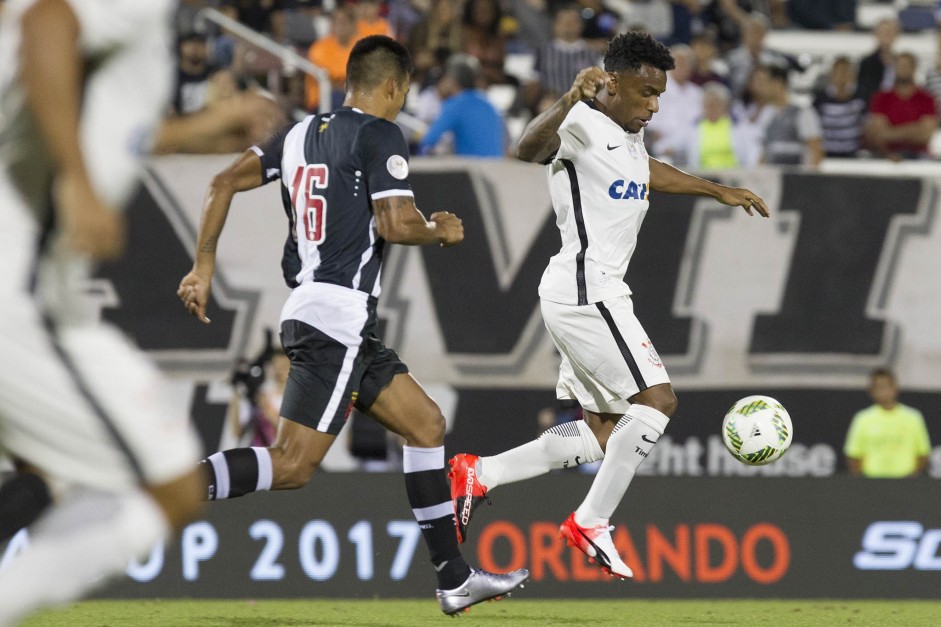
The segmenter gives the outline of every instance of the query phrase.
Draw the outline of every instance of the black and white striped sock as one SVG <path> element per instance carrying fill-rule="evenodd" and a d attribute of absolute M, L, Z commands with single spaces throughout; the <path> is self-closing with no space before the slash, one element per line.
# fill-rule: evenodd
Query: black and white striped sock
<path fill-rule="evenodd" d="M 413 513 L 418 522 L 431 555 L 431 560 L 438 575 L 438 588 L 446 590 L 453 589 L 461 585 L 470 574 L 470 568 L 464 560 L 458 547 L 455 529 L 453 508 L 444 470 L 444 447 L 424 448 L 405 446 L 403 450 L 403 460 L 406 490 Z"/>
<path fill-rule="evenodd" d="M 251 492 L 271 490 L 273 472 L 270 454 L 267 448 L 259 447 L 250 447 L 217 452 L 201 462 L 207 472 L 208 484 L 207 500 L 220 500 L 239 497 Z"/>

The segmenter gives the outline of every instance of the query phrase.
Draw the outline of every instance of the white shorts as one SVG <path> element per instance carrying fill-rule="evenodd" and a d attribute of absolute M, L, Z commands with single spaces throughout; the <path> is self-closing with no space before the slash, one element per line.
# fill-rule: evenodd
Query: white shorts
<path fill-rule="evenodd" d="M 628 399 L 652 386 L 670 382 L 665 368 L 650 340 L 634 314 L 632 300 L 628 295 L 585 306 L 569 305 L 541 300 L 541 308 L 546 327 L 561 356 L 558 381 L 556 389 L 558 399 L 577 400 L 583 409 L 597 413 L 625 413 L 630 406 Z"/>
<path fill-rule="evenodd" d="M 38 467 L 56 486 L 77 484 L 108 490 L 124 490 L 140 484 L 161 485 L 194 470 L 200 451 L 199 443 L 187 417 L 167 409 L 160 374 L 148 358 L 113 327 L 90 320 L 53 323 L 43 314 L 33 296 L 23 286 L 28 283 L 30 260 L 36 253 L 37 230 L 34 220 L 0 175 L 0 216 L 5 226 L 0 232 L 0 264 L 18 274 L 0 280 L 0 448 Z M 61 302 L 77 303 L 82 295 L 74 294 Z M 64 321 L 68 312 L 54 311 Z M 70 271 L 81 264 L 66 264 Z"/>

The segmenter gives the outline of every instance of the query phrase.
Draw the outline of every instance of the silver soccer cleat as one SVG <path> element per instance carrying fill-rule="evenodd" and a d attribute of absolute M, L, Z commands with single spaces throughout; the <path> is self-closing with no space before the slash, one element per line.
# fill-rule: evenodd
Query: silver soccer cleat
<path fill-rule="evenodd" d="M 441 609 L 445 614 L 453 616 L 459 612 L 483 601 L 509 595 L 512 591 L 522 587 L 529 578 L 530 574 L 527 569 L 520 569 L 504 574 L 496 574 L 483 570 L 472 568 L 471 573 L 467 580 L 457 588 L 449 590 L 437 590 L 436 595 Z"/>

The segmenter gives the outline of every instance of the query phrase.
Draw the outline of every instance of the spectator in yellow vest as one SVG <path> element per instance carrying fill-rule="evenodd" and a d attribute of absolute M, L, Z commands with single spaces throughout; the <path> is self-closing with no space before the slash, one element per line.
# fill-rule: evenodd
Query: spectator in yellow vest
<path fill-rule="evenodd" d="M 899 403 L 897 399 L 899 390 L 894 374 L 889 369 L 878 369 L 871 374 L 869 392 L 875 404 L 857 413 L 850 426 L 844 448 L 849 472 L 853 475 L 874 478 L 900 478 L 917 476 L 925 470 L 930 452 L 930 441 L 922 414 L 917 410 Z"/>
<path fill-rule="evenodd" d="M 690 140 L 687 144 L 687 163 L 691 168 L 708 169 L 724 169 L 755 165 L 756 158 L 750 158 L 744 151 L 745 142 L 741 141 L 739 128 L 729 115 L 731 91 L 719 82 L 711 82 L 704 85 L 702 99 L 703 117 L 697 124 Z"/>

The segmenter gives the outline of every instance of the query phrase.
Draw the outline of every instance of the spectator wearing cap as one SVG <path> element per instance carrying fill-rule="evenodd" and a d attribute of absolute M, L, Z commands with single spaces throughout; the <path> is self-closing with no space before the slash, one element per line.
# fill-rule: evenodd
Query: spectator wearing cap
<path fill-rule="evenodd" d="M 186 115 L 202 111 L 214 100 L 225 99 L 235 93 L 235 80 L 228 71 L 220 69 L 210 61 L 211 51 L 206 33 L 198 30 L 190 30 L 179 37 L 177 43 L 177 63 L 175 87 L 171 103 L 172 115 Z"/>
<path fill-rule="evenodd" d="M 440 114 L 420 142 L 420 148 L 423 153 L 431 153 L 448 133 L 453 137 L 454 155 L 486 157 L 501 157 L 505 156 L 503 122 L 495 108 L 476 87 L 479 68 L 478 60 L 466 55 L 454 55 L 448 62 L 438 86 L 443 101 Z"/>

